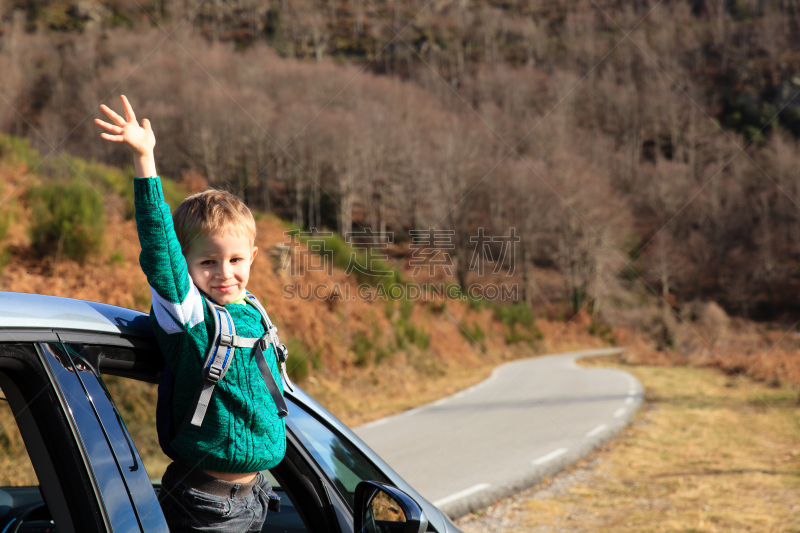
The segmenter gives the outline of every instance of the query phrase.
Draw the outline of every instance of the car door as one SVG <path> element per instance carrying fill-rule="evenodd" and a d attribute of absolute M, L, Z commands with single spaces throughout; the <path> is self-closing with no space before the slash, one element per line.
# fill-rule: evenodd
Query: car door
<path fill-rule="evenodd" d="M 53 407 L 63 413 L 79 453 L 75 454 L 85 469 L 103 526 L 97 531 L 167 531 L 156 497 L 161 482 L 153 480 L 140 456 L 136 442 L 152 452 L 152 441 L 155 435 L 138 427 L 132 436 L 115 404 L 128 405 L 131 399 L 119 395 L 127 391 L 135 395 L 142 392 L 142 388 L 122 386 L 112 387 L 116 398 L 109 392 L 106 381 L 115 379 L 149 383 L 154 388 L 164 363 L 154 344 L 105 335 L 62 332 L 54 337 L 57 341 L 34 343 L 33 351 L 52 387 Z M 353 529 L 353 495 L 356 486 L 361 480 L 387 481 L 386 476 L 349 441 L 315 416 L 313 410 L 289 398 L 290 414 L 287 420 L 287 451 L 285 459 L 268 473 L 283 501 L 281 513 L 269 514 L 262 530 L 266 533 L 351 533 Z M 145 404 L 145 409 L 154 411 L 154 406 Z"/>
<path fill-rule="evenodd" d="M 51 332 L 3 332 L 1 340 L 37 339 L 34 343 L 0 343 L 0 385 L 14 414 L 40 484 L 38 488 L 44 501 L 35 512 L 36 521 L 29 515 L 11 516 L 4 527 L 19 533 L 52 529 L 42 525 L 50 523 L 57 531 L 143 531 L 168 532 L 154 492 L 125 426 L 90 366 L 81 360 L 76 349 L 60 342 L 58 335 Z"/>
<path fill-rule="evenodd" d="M 353 496 L 357 483 L 363 480 L 388 481 L 387 477 L 346 439 L 314 416 L 313 410 L 287 395 L 290 412 L 287 418 L 287 452 L 283 461 L 268 472 L 269 479 L 282 499 L 281 512 L 268 514 L 261 532 L 268 533 L 353 533 Z M 155 346 L 126 347 L 88 342 L 76 343 L 84 337 L 74 335 L 66 347 L 76 357 L 80 357 L 90 366 L 98 368 L 101 381 L 105 380 L 116 403 L 121 406 L 123 417 L 137 413 L 135 407 L 128 412 L 125 407 L 145 397 L 150 399 L 140 402 L 139 417 L 142 410 L 154 411 L 152 400 L 157 396 L 154 388 L 164 363 Z M 134 427 L 133 436 L 134 445 L 148 451 L 144 462 L 153 465 L 149 477 L 154 478 L 156 489 L 166 463 L 154 464 L 158 457 L 163 457 L 155 440 L 156 434 L 142 427 Z M 118 380 L 135 381 L 139 383 L 122 383 Z"/>
<path fill-rule="evenodd" d="M 157 442 L 154 424 L 156 389 L 164 363 L 157 346 L 143 342 L 129 343 L 124 339 L 75 333 L 61 336 L 66 342 L 63 349 L 75 361 L 80 375 L 83 367 L 89 369 L 98 386 L 94 389 L 94 395 L 107 395 L 112 404 L 119 406 L 119 414 L 132 430 L 130 446 L 138 452 L 133 456 L 127 447 L 117 454 L 121 465 L 130 468 L 134 464 L 125 460 L 134 456 L 148 473 L 149 492 L 160 491 L 160 478 L 169 461 L 161 452 Z M 262 531 L 272 533 L 353 533 L 352 516 L 347 506 L 329 485 L 325 476 L 290 429 L 287 433 L 287 451 L 285 459 L 267 474 L 281 499 L 281 512 L 268 514 Z M 117 443 L 120 447 L 129 445 L 120 439 Z M 139 459 L 138 450 L 142 450 L 143 460 Z M 94 382 L 87 376 L 85 381 Z"/>

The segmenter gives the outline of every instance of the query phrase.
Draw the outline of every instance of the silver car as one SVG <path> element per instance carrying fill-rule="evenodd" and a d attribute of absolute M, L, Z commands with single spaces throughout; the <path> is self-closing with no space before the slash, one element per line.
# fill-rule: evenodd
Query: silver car
<path fill-rule="evenodd" d="M 168 532 L 156 497 L 161 486 L 148 475 L 135 444 L 105 384 L 104 375 L 157 384 L 165 365 L 146 314 L 123 308 L 81 300 L 0 291 L 0 385 L 23 440 L 40 486 L 0 488 L 0 533 Z M 268 473 L 282 500 L 280 513 L 269 513 L 262 531 L 278 533 L 424 532 L 455 533 L 461 531 L 439 510 L 423 498 L 336 417 L 297 386 L 293 392 L 287 391 L 287 450 L 285 459 Z"/>

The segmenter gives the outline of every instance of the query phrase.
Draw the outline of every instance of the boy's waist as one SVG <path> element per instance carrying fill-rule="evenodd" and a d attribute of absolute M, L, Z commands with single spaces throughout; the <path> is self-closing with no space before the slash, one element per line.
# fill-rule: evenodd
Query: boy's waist
<path fill-rule="evenodd" d="M 256 472 L 251 481 L 238 483 L 214 477 L 198 468 L 190 467 L 181 457 L 169 465 L 162 479 L 162 485 L 172 486 L 183 483 L 202 492 L 225 498 L 245 498 L 259 481 L 260 472 Z"/>

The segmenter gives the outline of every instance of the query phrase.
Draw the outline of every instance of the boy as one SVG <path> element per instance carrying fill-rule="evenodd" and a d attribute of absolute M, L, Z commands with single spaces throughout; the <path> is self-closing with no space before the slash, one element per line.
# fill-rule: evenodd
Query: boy
<path fill-rule="evenodd" d="M 244 300 L 251 266 L 258 250 L 254 245 L 255 223 L 250 210 L 234 195 L 213 189 L 191 196 L 180 204 L 171 218 L 154 164 L 155 135 L 147 118 L 140 127 L 127 98 L 121 95 L 126 120 L 104 105 L 100 108 L 114 124 L 95 119 L 95 123 L 110 133 L 101 133 L 102 139 L 125 144 L 133 152 L 136 175 L 134 182 L 135 215 L 141 247 L 140 263 L 152 291 L 151 322 L 170 371 L 174 377 L 172 416 L 175 428 L 194 414 L 199 391 L 204 383 L 203 367 L 210 340 L 214 338 L 214 319 L 200 291 L 214 303 L 225 307 L 234 323 L 237 336 L 257 339 L 265 335 L 259 310 Z M 169 465 L 163 477 L 160 502 L 171 533 L 188 531 L 259 532 L 263 526 L 270 498 L 277 497 L 260 471 L 274 467 L 283 458 L 286 446 L 284 424 L 250 348 L 236 348 L 227 372 L 214 388 L 202 424 L 184 423 L 170 446 L 181 457 Z M 275 382 L 282 385 L 272 345 L 264 353 Z"/>

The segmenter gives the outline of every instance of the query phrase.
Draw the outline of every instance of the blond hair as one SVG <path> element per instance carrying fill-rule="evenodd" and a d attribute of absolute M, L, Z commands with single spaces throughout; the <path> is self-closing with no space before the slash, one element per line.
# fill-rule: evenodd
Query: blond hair
<path fill-rule="evenodd" d="M 254 218 L 250 210 L 239 197 L 228 192 L 214 189 L 207 190 L 187 197 L 176 209 L 173 214 L 173 221 L 175 232 L 183 253 L 187 252 L 189 246 L 199 236 L 205 237 L 223 234 L 229 232 L 239 236 L 247 236 L 254 242 L 256 234 L 256 227 Z"/>

